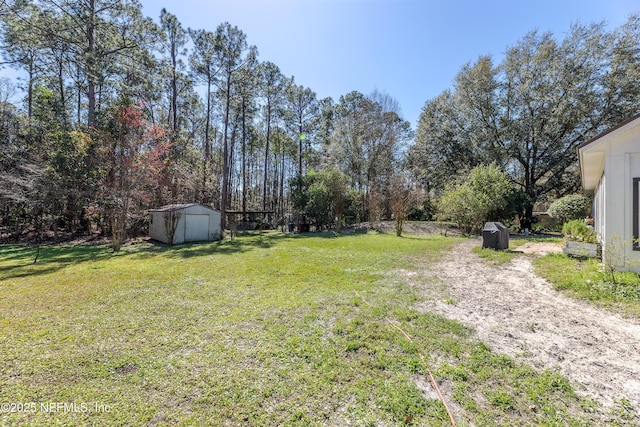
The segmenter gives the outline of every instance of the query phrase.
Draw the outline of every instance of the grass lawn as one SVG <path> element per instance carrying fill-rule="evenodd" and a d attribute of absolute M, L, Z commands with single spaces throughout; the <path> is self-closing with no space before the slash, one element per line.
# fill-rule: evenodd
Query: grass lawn
<path fill-rule="evenodd" d="M 615 282 L 610 273 L 606 273 L 602 262 L 596 259 L 576 258 L 560 253 L 537 257 L 533 262 L 537 274 L 552 283 L 555 289 L 566 292 L 573 297 L 585 300 L 604 308 L 631 316 L 640 317 L 640 277 L 637 273 L 621 272 L 615 273 Z M 490 249 L 482 249 L 482 243 L 478 241 L 478 246 L 473 248 L 473 252 L 491 264 L 498 266 L 510 262 L 514 258 L 522 254 L 518 251 L 518 247 L 528 242 L 548 242 L 560 243 L 565 240 L 560 237 L 528 238 L 517 237 L 509 240 L 509 250 L 503 251 L 498 251 Z"/>
<path fill-rule="evenodd" d="M 522 254 L 518 251 L 518 247 L 530 242 L 534 243 L 539 242 L 548 242 L 559 243 L 564 240 L 560 237 L 517 237 L 515 238 L 511 237 L 509 241 L 509 248 L 506 250 L 483 249 L 481 241 L 478 246 L 473 248 L 473 252 L 477 254 L 480 257 L 495 265 L 500 265 L 508 263 L 514 258 Z"/>
<path fill-rule="evenodd" d="M 458 239 L 448 238 L 396 237 L 382 234 L 285 236 L 276 232 L 241 236 L 232 241 L 170 247 L 145 244 L 129 247 L 114 255 L 107 248 L 76 246 L 43 248 L 38 263 L 33 265 L 34 248 L 0 245 L 0 401 L 14 404 L 0 408 L 0 425 L 144 425 L 285 426 L 326 425 L 343 426 L 448 425 L 448 417 L 442 404 L 427 391 L 426 368 L 431 368 L 455 411 L 458 425 L 592 425 L 595 403 L 577 398 L 567 380 L 549 371 L 539 372 L 495 352 L 471 338 L 469 329 L 451 320 L 413 310 L 419 293 L 403 281 L 403 274 L 434 261 Z M 414 340 L 410 342 L 389 321 L 395 322 Z"/>
<path fill-rule="evenodd" d="M 575 258 L 562 254 L 550 254 L 543 257 L 537 257 L 533 262 L 537 274 L 552 283 L 557 290 L 564 291 L 574 297 L 585 300 L 602 307 L 636 317 L 640 317 L 640 277 L 634 273 L 615 273 L 616 284 L 612 281 L 611 274 L 605 274 L 603 265 L 600 260 Z M 472 251 L 491 264 L 498 266 L 509 262 L 515 257 L 519 256 L 518 247 L 528 242 L 551 242 L 558 243 L 563 242 L 563 238 L 559 237 L 531 238 L 510 238 L 509 250 L 499 251 L 488 249 L 483 249 L 480 242 Z"/>
<path fill-rule="evenodd" d="M 603 264 L 597 259 L 581 259 L 573 258 L 563 254 L 554 254 L 539 258 L 534 261 L 536 273 L 543 277 L 553 284 L 556 289 L 567 292 L 573 296 L 590 302 L 608 309 L 636 317 L 640 317 L 640 279 L 637 273 L 615 273 L 616 284 L 614 283 L 610 274 L 605 274 Z"/>

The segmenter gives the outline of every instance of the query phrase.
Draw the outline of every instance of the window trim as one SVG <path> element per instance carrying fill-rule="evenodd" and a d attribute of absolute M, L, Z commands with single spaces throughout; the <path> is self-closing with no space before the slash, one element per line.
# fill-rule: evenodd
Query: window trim
<path fill-rule="evenodd" d="M 639 192 L 640 188 L 640 178 L 633 178 L 633 195 L 632 199 L 633 207 L 633 239 L 632 246 L 634 251 L 640 251 L 640 246 L 639 242 L 640 236 L 640 196 Z"/>

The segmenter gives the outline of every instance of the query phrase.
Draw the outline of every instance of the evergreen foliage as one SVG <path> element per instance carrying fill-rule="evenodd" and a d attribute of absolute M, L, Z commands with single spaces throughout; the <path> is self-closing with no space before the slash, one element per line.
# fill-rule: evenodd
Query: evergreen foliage
<path fill-rule="evenodd" d="M 354 91 L 337 106 L 331 98 L 318 99 L 312 89 L 296 84 L 293 77 L 284 76 L 276 64 L 258 61 L 257 47 L 249 45 L 242 30 L 225 22 L 212 29 L 185 29 L 173 13 L 164 8 L 155 23 L 142 15 L 139 3 L 134 0 L 111 2 L 100 0 L 82 2 L 41 0 L 33 1 L 12 0 L 3 2 L 0 17 L 0 54 L 6 63 L 26 74 L 24 110 L 9 101 L 18 90 L 14 82 L 3 79 L 0 83 L 0 128 L 1 142 L 0 233 L 20 238 L 20 234 L 58 232 L 113 236 L 115 249 L 129 236 L 144 233 L 147 209 L 171 203 L 198 202 L 224 211 L 262 212 L 262 223 L 272 227 L 294 214 L 309 212 L 320 227 L 334 227 L 343 221 L 366 220 L 367 192 L 373 187 L 386 189 L 391 170 L 399 164 L 400 148 L 410 137 L 410 126 L 399 117 L 399 105 L 388 95 L 376 92 L 368 96 Z M 369 134 L 350 140 L 341 137 L 349 120 L 360 120 L 359 128 Z M 357 172 L 338 152 L 361 155 L 362 166 Z M 302 192 L 296 190 L 296 178 L 311 170 L 318 170 L 319 180 L 312 173 Z M 299 193 L 309 200 L 296 201 Z"/>
<path fill-rule="evenodd" d="M 470 173 L 457 184 L 450 187 L 444 192 L 439 202 L 439 210 L 441 218 L 453 220 L 468 233 L 480 230 L 485 222 L 491 220 L 500 220 L 502 212 L 508 205 L 509 198 L 513 190 L 507 174 L 501 171 L 497 165 L 493 164 L 488 166 L 478 166 L 470 171 Z"/>
<path fill-rule="evenodd" d="M 640 112 L 640 92 L 637 82 L 640 75 L 640 57 L 637 53 L 640 45 L 640 15 L 632 15 L 625 24 L 611 32 L 605 31 L 604 24 L 575 24 L 562 40 L 550 33 L 530 32 L 507 50 L 501 62 L 496 64 L 490 56 L 481 56 L 477 61 L 466 64 L 456 76 L 454 86 L 426 103 L 419 120 L 415 144 L 410 151 L 410 163 L 415 176 L 431 191 L 443 192 L 452 176 L 481 164 L 497 163 L 508 173 L 521 197 L 518 210 L 525 227 L 531 224 L 534 203 L 546 197 L 553 198 L 578 191 L 579 185 L 576 148 L 582 142 Z"/>
<path fill-rule="evenodd" d="M 548 213 L 551 217 L 556 218 L 563 222 L 574 220 L 583 219 L 588 215 L 591 207 L 591 202 L 588 197 L 578 194 L 573 194 L 562 197 L 551 204 L 548 210 Z"/>
<path fill-rule="evenodd" d="M 345 214 L 353 215 L 354 193 L 348 190 L 348 177 L 336 169 L 329 169 L 318 172 L 310 171 L 307 175 L 295 178 L 292 182 L 293 189 L 292 194 L 294 208 L 308 217 L 317 229 L 340 227 L 343 223 Z"/>
<path fill-rule="evenodd" d="M 640 110 L 640 56 L 640 17 L 636 15 L 610 33 L 601 24 L 575 25 L 562 41 L 547 33 L 531 32 L 507 50 L 504 60 L 497 64 L 488 56 L 462 67 L 452 88 L 426 103 L 415 136 L 409 123 L 402 119 L 398 103 L 390 95 L 376 91 L 368 95 L 353 90 L 335 101 L 330 98 L 318 99 L 313 90 L 296 84 L 294 77 L 284 76 L 276 64 L 259 60 L 257 47 L 249 45 L 242 30 L 225 22 L 212 29 L 187 29 L 165 8 L 155 21 L 143 15 L 138 1 L 6 0 L 0 13 L 0 52 L 3 62 L 23 72 L 23 102 L 11 103 L 18 91 L 17 83 L 0 79 L 0 233 L 16 237 L 33 232 L 112 235 L 114 221 L 113 194 L 106 196 L 105 175 L 124 173 L 107 189 L 132 195 L 121 222 L 124 237 L 144 232 L 146 210 L 166 203 L 197 202 L 225 211 L 262 212 L 262 221 L 272 226 L 284 223 L 292 214 L 310 212 L 321 227 L 394 217 L 393 180 L 411 170 L 410 188 L 417 188 L 433 205 L 455 177 L 480 165 L 494 164 L 506 173 L 514 187 L 505 210 L 518 212 L 527 226 L 535 201 L 575 192 L 579 186 L 575 148 L 577 144 Z M 487 209 L 481 195 L 469 185 L 450 189 L 439 206 L 471 227 L 478 226 L 466 209 L 481 212 Z M 430 218 L 433 206 L 417 207 L 414 200 L 408 210 L 409 218 Z"/>

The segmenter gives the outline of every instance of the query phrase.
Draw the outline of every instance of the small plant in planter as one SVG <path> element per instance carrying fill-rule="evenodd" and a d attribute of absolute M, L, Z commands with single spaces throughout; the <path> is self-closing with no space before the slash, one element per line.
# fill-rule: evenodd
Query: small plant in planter
<path fill-rule="evenodd" d="M 595 231 L 592 226 L 588 225 L 586 220 L 572 220 L 567 222 L 563 226 L 562 231 L 566 239 L 573 241 L 585 242 L 594 244 L 597 243 L 597 237 Z"/>
<path fill-rule="evenodd" d="M 572 220 L 565 223 L 562 230 L 566 241 L 565 247 L 563 250 L 565 254 L 584 257 L 597 257 L 598 253 L 597 236 L 593 228 L 584 220 Z"/>

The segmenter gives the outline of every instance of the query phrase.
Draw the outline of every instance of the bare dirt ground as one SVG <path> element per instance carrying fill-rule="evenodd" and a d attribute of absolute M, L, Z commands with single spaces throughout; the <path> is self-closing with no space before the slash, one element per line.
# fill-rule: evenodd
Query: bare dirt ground
<path fill-rule="evenodd" d="M 448 223 L 413 221 L 405 221 L 403 227 L 403 233 L 411 234 L 424 235 L 460 236 L 463 235 L 455 225 Z M 362 227 L 385 233 L 395 233 L 395 221 L 378 221 L 376 222 L 370 222 L 359 224 L 353 227 Z"/>
<path fill-rule="evenodd" d="M 421 288 L 430 299 L 418 305 L 420 310 L 438 313 L 474 328 L 478 337 L 495 351 L 506 354 L 540 369 L 550 369 L 561 373 L 572 381 L 578 392 L 603 403 L 605 410 L 626 397 L 633 405 L 640 426 L 640 323 L 640 319 L 629 319 L 569 298 L 554 290 L 550 284 L 535 274 L 531 260 L 535 254 L 559 250 L 556 248 L 531 245 L 517 249 L 525 253 L 508 264 L 495 268 L 472 252 L 473 247 L 482 245 L 479 239 L 470 239 L 458 245 L 439 263 L 430 267 L 424 274 L 440 279 L 422 281 Z"/>

